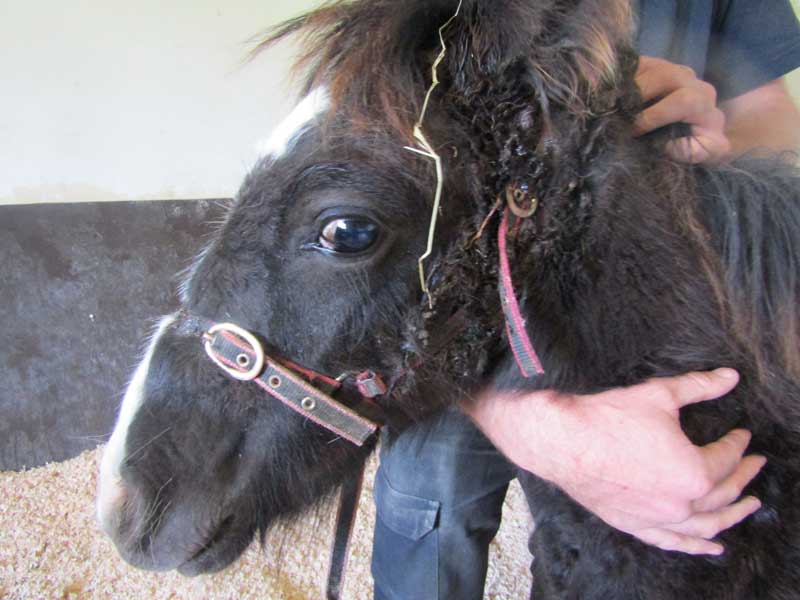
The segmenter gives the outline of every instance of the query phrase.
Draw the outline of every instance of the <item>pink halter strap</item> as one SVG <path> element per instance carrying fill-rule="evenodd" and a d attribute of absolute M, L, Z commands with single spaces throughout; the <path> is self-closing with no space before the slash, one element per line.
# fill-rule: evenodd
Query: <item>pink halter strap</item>
<path fill-rule="evenodd" d="M 499 280 L 499 288 L 502 308 L 505 316 L 507 337 L 519 369 L 524 377 L 532 377 L 544 374 L 544 370 L 525 327 L 526 323 L 522 315 L 513 285 L 507 247 L 507 237 L 511 218 L 515 224 L 518 218 L 512 214 L 511 209 L 507 207 L 503 215 L 498 232 L 499 262 L 500 273 Z"/>

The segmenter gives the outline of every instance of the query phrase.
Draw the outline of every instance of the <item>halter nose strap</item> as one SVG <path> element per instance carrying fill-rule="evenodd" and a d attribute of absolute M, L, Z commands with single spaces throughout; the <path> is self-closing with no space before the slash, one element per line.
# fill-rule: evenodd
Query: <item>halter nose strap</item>
<path fill-rule="evenodd" d="M 205 350 L 211 360 L 230 376 L 240 381 L 251 381 L 288 407 L 319 425 L 359 446 L 363 445 L 380 427 L 379 423 L 363 417 L 352 409 L 337 401 L 325 392 L 313 386 L 292 370 L 266 354 L 257 338 L 247 331 L 231 323 L 212 324 L 202 335 Z M 359 387 L 366 397 L 371 397 L 367 392 L 386 393 L 386 388 L 375 375 L 370 373 L 372 380 L 368 387 L 359 381 Z M 335 381 L 328 378 L 322 378 L 329 383 Z"/>

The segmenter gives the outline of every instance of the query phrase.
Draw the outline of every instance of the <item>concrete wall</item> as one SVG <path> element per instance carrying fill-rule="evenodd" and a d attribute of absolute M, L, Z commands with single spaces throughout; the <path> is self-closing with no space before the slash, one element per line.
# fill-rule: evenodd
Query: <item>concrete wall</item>
<path fill-rule="evenodd" d="M 0 203 L 231 197 L 255 156 L 255 145 L 289 109 L 292 96 L 286 80 L 291 51 L 287 44 L 247 66 L 241 66 L 251 36 L 318 3 L 314 0 L 168 0 L 0 0 L 0 160 Z"/>
<path fill-rule="evenodd" d="M 255 145 L 290 108 L 293 99 L 286 77 L 292 49 L 286 45 L 261 57 L 256 63 L 242 66 L 249 36 L 317 4 L 320 0 L 137 0 L 0 0 L 0 90 L 0 204 L 18 203 L 134 199 L 179 199 L 231 197 L 256 156 Z M 791 76 L 791 87 L 800 100 L 800 75 Z"/>

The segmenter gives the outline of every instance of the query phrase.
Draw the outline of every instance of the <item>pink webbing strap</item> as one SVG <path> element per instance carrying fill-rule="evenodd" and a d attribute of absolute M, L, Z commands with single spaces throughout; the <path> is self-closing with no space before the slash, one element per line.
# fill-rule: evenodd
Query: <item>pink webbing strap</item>
<path fill-rule="evenodd" d="M 508 255 L 507 242 L 509 223 L 511 216 L 510 208 L 506 208 L 501 221 L 498 234 L 499 258 L 500 275 L 499 280 L 499 288 L 502 308 L 505 316 L 507 337 L 519 369 L 524 377 L 531 377 L 544 374 L 544 369 L 525 328 L 525 321 L 523 317 L 514 291 Z"/>

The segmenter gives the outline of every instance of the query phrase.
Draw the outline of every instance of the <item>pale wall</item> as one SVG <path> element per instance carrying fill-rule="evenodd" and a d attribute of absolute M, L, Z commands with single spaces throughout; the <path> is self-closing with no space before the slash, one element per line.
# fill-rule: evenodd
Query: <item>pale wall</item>
<path fill-rule="evenodd" d="M 317 3 L 313 0 L 136 0 L 0 0 L 0 203 L 122 199 L 229 198 L 256 156 L 255 143 L 267 134 L 292 103 L 286 74 L 291 50 L 287 44 L 242 68 L 248 37 Z"/>
<path fill-rule="evenodd" d="M 242 68 L 248 37 L 315 4 L 320 0 L 66 0 L 0 0 L 0 203 L 231 197 L 256 156 L 255 145 L 291 107 L 292 95 L 286 77 L 291 48 L 285 45 Z M 800 100 L 800 85 L 796 71 L 792 88 Z"/>

